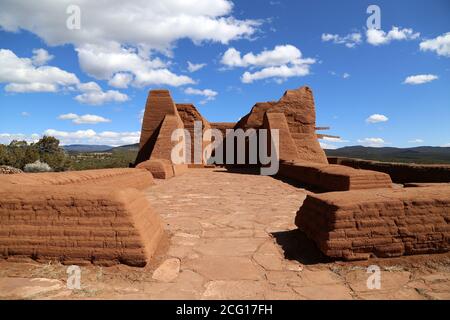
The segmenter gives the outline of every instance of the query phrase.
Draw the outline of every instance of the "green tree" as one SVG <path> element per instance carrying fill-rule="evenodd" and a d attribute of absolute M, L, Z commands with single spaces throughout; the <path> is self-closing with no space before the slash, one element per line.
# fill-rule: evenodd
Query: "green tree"
<path fill-rule="evenodd" d="M 6 145 L 0 144 L 0 165 L 10 165 L 9 158 L 9 153 Z"/>
<path fill-rule="evenodd" d="M 64 171 L 69 168 L 71 163 L 70 159 L 66 153 L 59 145 L 60 141 L 52 136 L 44 136 L 36 143 L 32 145 L 37 150 L 39 157 L 40 161 L 47 163 L 55 171 Z"/>

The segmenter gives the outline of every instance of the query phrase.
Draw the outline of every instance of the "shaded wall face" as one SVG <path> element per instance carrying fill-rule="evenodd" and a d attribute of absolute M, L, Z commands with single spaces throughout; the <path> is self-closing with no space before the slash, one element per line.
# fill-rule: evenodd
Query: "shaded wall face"
<path fill-rule="evenodd" d="M 198 111 L 193 104 L 177 104 L 177 109 L 180 116 L 183 122 L 184 127 L 189 133 L 190 141 L 187 141 L 186 151 L 187 157 L 191 164 L 206 164 L 203 160 L 203 153 L 205 148 L 210 144 L 210 140 L 205 133 L 209 129 L 211 129 L 211 125 L 209 123 Z M 195 157 L 197 151 L 197 160 Z M 197 142 L 196 138 L 199 139 Z"/>
<path fill-rule="evenodd" d="M 316 118 L 314 100 L 312 90 L 306 86 L 295 90 L 289 90 L 276 102 L 264 102 L 255 104 L 250 113 L 246 115 L 235 125 L 234 129 L 241 129 L 245 131 L 252 129 L 258 130 L 262 128 L 279 130 L 280 150 L 280 160 L 290 160 L 303 161 L 327 164 L 328 162 L 325 154 L 320 145 L 315 131 L 316 125 Z M 275 120 L 273 117 L 272 126 L 264 125 L 264 118 L 269 114 L 282 114 L 284 119 Z M 249 150 L 247 141 L 245 147 L 246 159 L 250 158 L 248 154 Z M 226 141 L 224 141 L 223 150 L 225 150 Z M 235 146 L 235 154 L 239 150 Z"/>
<path fill-rule="evenodd" d="M 166 116 L 172 116 L 179 117 L 174 103 L 168 90 L 150 90 L 146 103 L 142 124 L 140 143 L 140 148 L 135 164 L 136 165 L 144 161 L 149 160 L 159 136 L 162 124 Z"/>

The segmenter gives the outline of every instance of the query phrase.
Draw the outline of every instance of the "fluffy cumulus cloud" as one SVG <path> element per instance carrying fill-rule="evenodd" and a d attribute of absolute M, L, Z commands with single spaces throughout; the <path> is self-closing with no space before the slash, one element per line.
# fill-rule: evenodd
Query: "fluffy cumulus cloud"
<path fill-rule="evenodd" d="M 109 85 L 118 88 L 128 88 L 128 86 L 131 82 L 133 80 L 133 76 L 131 75 L 132 74 L 119 72 L 120 73 L 116 73 L 108 82 Z"/>
<path fill-rule="evenodd" d="M 118 44 L 112 44 L 108 46 L 85 45 L 77 49 L 80 65 L 85 72 L 96 79 L 109 80 L 109 84 L 122 89 L 130 84 L 139 87 L 150 85 L 166 85 L 177 86 L 195 83 L 191 78 L 183 75 L 177 75 L 170 71 L 162 60 L 158 58 L 152 59 L 144 56 L 138 50 L 131 48 L 124 48 Z"/>
<path fill-rule="evenodd" d="M 58 119 L 63 120 L 70 120 L 75 124 L 94 124 L 111 122 L 112 121 L 108 119 L 97 115 L 88 114 L 84 115 L 78 115 L 73 113 L 69 113 L 67 114 L 63 114 L 58 117 Z"/>
<path fill-rule="evenodd" d="M 421 42 L 420 45 L 420 50 L 425 51 L 432 51 L 441 56 L 448 57 L 450 57 L 450 32 L 448 32 L 444 34 L 433 39 L 426 40 Z"/>
<path fill-rule="evenodd" d="M 387 44 L 393 41 L 407 40 L 411 40 L 419 38 L 420 33 L 415 32 L 409 28 L 405 28 L 401 29 L 398 27 L 393 26 L 391 30 L 387 32 L 379 29 L 368 29 L 366 32 L 367 42 L 372 45 L 377 46 Z"/>
<path fill-rule="evenodd" d="M 96 89 L 85 89 L 83 93 L 76 96 L 74 99 L 81 103 L 93 105 L 101 105 L 105 103 L 112 102 L 124 102 L 128 100 L 128 96 L 125 94 L 115 90 L 111 90 L 103 91 L 100 88 Z"/>
<path fill-rule="evenodd" d="M 63 70 L 57 67 L 42 65 L 46 58 L 37 58 L 41 54 L 37 53 L 31 58 L 20 58 L 13 51 L 6 49 L 0 49 L 0 83 L 7 83 L 4 89 L 8 92 L 54 92 L 58 91 L 63 87 L 79 84 L 79 80 L 75 74 Z"/>
<path fill-rule="evenodd" d="M 389 120 L 390 119 L 386 116 L 381 114 L 371 114 L 366 120 L 367 123 L 372 123 L 370 124 L 376 123 L 385 122 Z"/>
<path fill-rule="evenodd" d="M 409 76 L 405 79 L 403 83 L 405 84 L 416 85 L 424 84 L 438 79 L 438 76 L 431 74 L 420 74 L 422 75 L 417 75 Z"/>
<path fill-rule="evenodd" d="M 184 0 L 133 0 L 129 1 L 111 0 L 106 5 L 101 1 L 72 0 L 50 1 L 6 0 L 0 4 L 0 27 L 7 31 L 27 30 L 38 35 L 50 46 L 68 44 L 73 44 L 78 53 L 81 69 L 96 79 L 110 80 L 115 87 L 125 87 L 126 80 L 134 86 L 161 85 L 178 86 L 195 82 L 188 77 L 174 74 L 163 61 L 151 57 L 156 50 L 170 57 L 175 42 L 180 39 L 190 39 L 197 44 L 208 41 L 226 44 L 233 40 L 253 36 L 261 22 L 250 20 L 239 20 L 232 16 L 233 3 L 228 0 L 193 0 L 188 2 Z M 79 7 L 81 14 L 81 23 L 79 31 L 67 28 L 67 21 L 71 16 L 65 12 L 70 4 Z M 115 74 L 125 72 L 131 74 L 133 79 L 129 80 Z"/>
<path fill-rule="evenodd" d="M 362 35 L 358 32 L 355 32 L 344 36 L 340 36 L 337 34 L 332 34 L 326 33 L 322 34 L 321 38 L 323 42 L 331 42 L 337 44 L 342 44 L 349 48 L 352 48 L 361 43 L 362 39 Z"/>
<path fill-rule="evenodd" d="M 202 89 L 204 90 L 197 89 L 190 87 L 189 87 L 184 90 L 185 95 L 186 94 L 191 95 L 199 95 L 204 97 L 204 99 L 199 103 L 204 104 L 215 99 L 218 94 L 219 93 L 215 91 L 210 89 Z"/>
<path fill-rule="evenodd" d="M 206 65 L 206 63 L 202 63 L 196 64 L 189 61 L 187 63 L 188 67 L 187 67 L 189 72 L 195 72 L 205 67 Z"/>
<path fill-rule="evenodd" d="M 244 83 L 251 83 L 257 80 L 272 78 L 281 81 L 290 77 L 307 76 L 310 72 L 310 65 L 315 63 L 315 59 L 307 58 L 302 58 L 302 54 L 300 50 L 294 46 L 290 45 L 280 45 L 271 50 L 265 50 L 258 54 L 251 52 L 242 56 L 240 52 L 234 48 L 229 48 L 223 55 L 221 59 L 221 63 L 226 66 L 231 68 L 236 67 L 248 67 L 252 69 L 251 71 L 247 71 L 242 75 L 241 80 Z M 252 70 L 259 67 L 257 71 Z"/>
<path fill-rule="evenodd" d="M 359 139 L 358 142 L 365 146 L 374 147 L 382 147 L 387 143 L 381 138 L 366 138 L 362 139 Z"/>
<path fill-rule="evenodd" d="M 86 104 L 99 105 L 108 102 L 123 102 L 129 100 L 127 95 L 114 90 L 102 91 L 101 87 L 95 82 L 81 83 L 77 76 L 74 74 L 53 66 L 40 65 L 50 60 L 48 52 L 42 49 L 34 50 L 34 54 L 32 58 L 20 58 L 13 51 L 6 49 L 0 49 L 0 83 L 6 83 L 4 90 L 7 92 L 21 93 L 32 92 L 57 92 L 63 90 L 78 91 L 81 93 L 74 98 L 78 101 Z"/>

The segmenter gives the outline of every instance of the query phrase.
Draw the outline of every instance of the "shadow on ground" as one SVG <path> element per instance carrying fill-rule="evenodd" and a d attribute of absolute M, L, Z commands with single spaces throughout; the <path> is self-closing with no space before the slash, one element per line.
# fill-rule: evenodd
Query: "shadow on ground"
<path fill-rule="evenodd" d="M 310 192 L 315 193 L 324 193 L 329 191 L 305 184 L 293 179 L 282 176 L 278 174 L 271 177 L 283 182 L 291 185 L 297 188 L 304 189 Z M 226 166 L 222 167 L 227 171 L 221 170 L 215 170 L 215 172 L 228 173 L 248 175 L 260 175 L 260 167 L 238 166 L 233 166 Z"/>
<path fill-rule="evenodd" d="M 307 237 L 299 228 L 294 230 L 279 232 L 273 232 L 272 234 L 279 246 L 280 245 L 284 252 L 284 257 L 289 260 L 295 260 L 299 262 L 304 265 L 311 265 L 321 263 L 325 263 L 334 262 L 331 258 L 327 257 L 318 249 L 313 241 L 307 238 Z"/>

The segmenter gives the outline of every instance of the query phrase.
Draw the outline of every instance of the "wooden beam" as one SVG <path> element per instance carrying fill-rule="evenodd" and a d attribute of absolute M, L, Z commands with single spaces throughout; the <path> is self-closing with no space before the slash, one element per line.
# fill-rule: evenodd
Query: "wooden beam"
<path fill-rule="evenodd" d="M 315 130 L 330 130 L 330 127 L 315 127 Z"/>

